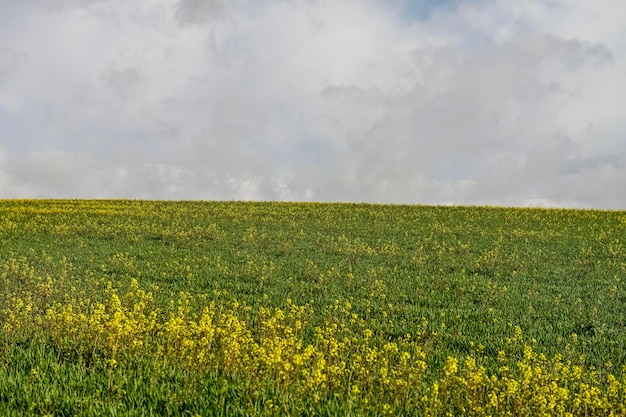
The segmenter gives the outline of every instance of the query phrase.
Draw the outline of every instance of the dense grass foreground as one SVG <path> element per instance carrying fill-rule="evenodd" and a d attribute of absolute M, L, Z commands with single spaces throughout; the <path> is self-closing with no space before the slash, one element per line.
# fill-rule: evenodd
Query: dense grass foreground
<path fill-rule="evenodd" d="M 236 203 L 115 201 L 0 201 L 0 414 L 5 415 L 447 415 L 626 415 L 626 287 L 625 212 L 464 207 L 385 206 L 357 204 Z"/>

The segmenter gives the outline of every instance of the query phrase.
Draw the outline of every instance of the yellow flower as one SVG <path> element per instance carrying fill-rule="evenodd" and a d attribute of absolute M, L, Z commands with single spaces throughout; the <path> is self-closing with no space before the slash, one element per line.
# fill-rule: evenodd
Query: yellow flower
<path fill-rule="evenodd" d="M 444 370 L 446 377 L 448 377 L 457 373 L 458 367 L 458 363 L 457 359 L 452 357 L 448 357 L 445 364 L 444 369 Z"/>

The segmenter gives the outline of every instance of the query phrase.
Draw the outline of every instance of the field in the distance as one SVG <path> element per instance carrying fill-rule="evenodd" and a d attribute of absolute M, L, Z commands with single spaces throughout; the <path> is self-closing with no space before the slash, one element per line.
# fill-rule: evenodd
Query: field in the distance
<path fill-rule="evenodd" d="M 9 415 L 435 415 L 626 415 L 626 212 L 465 207 L 391 206 L 352 204 L 34 200 L 0 202 L 0 414 Z"/>

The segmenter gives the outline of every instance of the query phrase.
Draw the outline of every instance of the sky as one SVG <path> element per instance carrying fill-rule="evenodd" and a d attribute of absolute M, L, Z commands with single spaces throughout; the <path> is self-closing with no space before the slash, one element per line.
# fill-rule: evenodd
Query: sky
<path fill-rule="evenodd" d="M 403 204 L 487 205 L 626 209 L 626 6 L 616 0 L 355 0 L 0 0 L 0 198 L 108 198 L 198 200 L 340 201 Z"/>

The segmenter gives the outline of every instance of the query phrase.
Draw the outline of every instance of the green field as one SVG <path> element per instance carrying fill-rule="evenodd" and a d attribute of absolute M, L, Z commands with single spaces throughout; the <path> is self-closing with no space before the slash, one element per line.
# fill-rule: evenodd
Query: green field
<path fill-rule="evenodd" d="M 616 211 L 375 205 L 357 204 L 41 200 L 0 200 L 0 415 L 96 416 L 331 415 L 626 415 L 626 211 Z"/>

